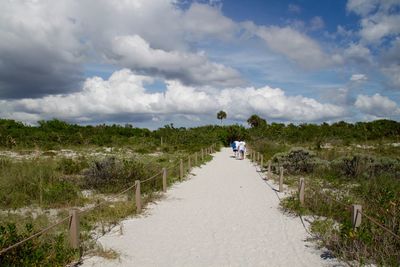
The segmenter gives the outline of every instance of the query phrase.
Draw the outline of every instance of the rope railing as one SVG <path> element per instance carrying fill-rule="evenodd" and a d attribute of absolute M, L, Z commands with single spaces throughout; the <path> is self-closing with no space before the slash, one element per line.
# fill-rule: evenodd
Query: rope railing
<path fill-rule="evenodd" d="M 74 209 L 74 212 L 68 216 L 65 217 L 53 224 L 24 239 L 8 247 L 1 250 L 0 255 L 1 255 L 12 249 L 17 247 L 32 239 L 44 234 L 48 232 L 55 227 L 69 220 L 70 233 L 71 235 L 71 226 L 74 225 L 74 226 L 79 225 L 79 215 L 83 215 L 101 206 L 110 202 L 110 199 L 104 200 L 94 206 L 84 210 Z M 140 212 L 141 208 L 140 184 L 153 180 L 158 176 L 162 175 L 164 180 L 166 175 L 166 173 L 164 170 L 170 170 L 179 166 L 181 162 L 168 168 L 163 168 L 163 170 L 150 177 L 144 180 L 138 180 L 132 185 L 121 191 L 112 197 L 114 199 L 117 197 L 126 193 L 136 187 L 135 197 L 135 201 L 137 206 L 137 211 Z M 71 247 L 75 248 L 79 247 L 79 231 L 75 231 L 74 237 L 70 237 L 71 243 Z M 204 156 L 208 154 L 213 152 L 215 144 L 211 145 L 211 146 L 201 150 L 201 161 L 204 161 Z M 165 180 L 163 181 L 163 185 L 166 186 Z M 190 169 L 193 165 L 190 164 Z M 73 241 L 76 244 L 72 244 Z M 191 156 L 189 154 L 189 159 Z M 163 188 L 164 192 L 165 188 Z M 197 153 L 196 158 L 197 160 Z"/>
<path fill-rule="evenodd" d="M 144 180 L 142 180 L 139 182 L 144 183 L 150 181 L 154 179 L 158 176 L 162 174 L 163 172 L 162 171 L 156 174 L 151 177 Z"/>
<path fill-rule="evenodd" d="M 63 223 L 71 218 L 71 216 L 68 216 L 51 225 L 32 235 L 10 246 L 0 251 L 0 255 L 1 255 L 10 250 L 28 241 L 45 233 L 46 233 L 57 226 Z"/>
<path fill-rule="evenodd" d="M 351 205 L 344 203 L 341 201 L 331 196 L 325 192 L 322 188 L 318 188 L 314 186 L 310 185 L 308 186 L 311 188 L 322 195 L 328 199 L 333 201 L 342 206 L 352 211 L 352 215 L 353 225 L 354 227 L 358 227 L 361 222 L 361 216 L 363 216 L 364 217 L 377 226 L 381 228 L 391 235 L 399 240 L 400 240 L 400 236 L 399 235 L 395 233 L 386 226 L 378 221 L 377 219 L 370 216 L 364 212 L 359 208 L 353 206 L 361 206 L 359 205 Z M 251 152 L 249 154 L 251 160 L 257 164 L 260 159 L 256 157 L 256 153 L 255 150 L 250 150 Z M 281 175 L 280 175 L 282 178 L 282 169 L 281 171 Z M 299 198 L 300 196 L 300 191 L 299 193 Z M 282 192 L 281 190 L 278 191 Z"/>
<path fill-rule="evenodd" d="M 399 240 L 400 240 L 400 236 L 395 233 L 391 230 L 382 224 L 380 223 L 374 218 L 361 211 L 358 210 L 357 212 L 361 214 L 361 215 L 365 217 L 373 223 L 378 226 L 385 230 L 393 236 L 397 238 Z"/>

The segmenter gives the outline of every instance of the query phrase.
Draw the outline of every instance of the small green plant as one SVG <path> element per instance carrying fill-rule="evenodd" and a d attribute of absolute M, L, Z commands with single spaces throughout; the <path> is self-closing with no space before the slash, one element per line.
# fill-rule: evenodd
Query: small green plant
<path fill-rule="evenodd" d="M 47 236 L 45 239 L 37 238 L 32 239 L 8 251 L 0 256 L 0 262 L 1 266 L 64 266 L 72 260 L 76 252 L 73 249 L 69 248 L 65 240 L 64 234 L 59 234 Z M 10 224 L 4 225 L 0 225 L 0 249 L 6 248 L 32 235 L 35 231 L 32 224 L 26 224 L 24 230 L 18 230 L 15 224 Z"/>
<path fill-rule="evenodd" d="M 303 148 L 292 148 L 289 152 L 285 153 L 278 153 L 273 156 L 272 161 L 277 167 L 281 167 L 281 166 L 285 169 L 290 173 L 296 174 L 303 173 L 309 173 L 313 171 L 316 164 L 315 159 L 315 154 L 312 152 Z"/>
<path fill-rule="evenodd" d="M 57 163 L 57 165 L 56 170 L 61 172 L 64 174 L 69 175 L 78 174 L 84 169 L 88 167 L 87 161 L 83 158 L 76 160 L 68 158 L 61 158 Z"/>

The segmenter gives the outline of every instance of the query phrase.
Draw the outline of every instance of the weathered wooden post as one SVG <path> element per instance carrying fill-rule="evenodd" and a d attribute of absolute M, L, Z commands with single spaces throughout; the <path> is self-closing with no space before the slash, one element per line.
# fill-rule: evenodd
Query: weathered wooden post
<path fill-rule="evenodd" d="M 42 207 L 43 201 L 43 179 L 41 174 L 39 178 L 40 179 L 39 182 L 39 206 Z"/>
<path fill-rule="evenodd" d="M 70 219 L 69 224 L 69 228 L 70 244 L 73 249 L 78 249 L 80 245 L 79 234 L 79 214 L 77 209 L 73 209 L 69 211 Z"/>
<path fill-rule="evenodd" d="M 180 159 L 180 180 L 183 180 L 183 174 L 184 176 L 183 169 L 183 161 L 184 160 Z"/>
<path fill-rule="evenodd" d="M 271 160 L 269 160 L 268 163 L 268 174 L 267 179 L 271 179 L 272 178 L 271 165 Z"/>
<path fill-rule="evenodd" d="M 353 228 L 356 228 L 360 226 L 361 222 L 361 218 L 362 206 L 357 204 L 353 204 L 351 207 L 351 212 Z"/>
<path fill-rule="evenodd" d="M 189 154 L 188 161 L 188 171 L 190 174 L 191 168 L 191 157 Z"/>
<path fill-rule="evenodd" d="M 163 192 L 166 192 L 167 186 L 167 169 L 164 167 L 162 170 L 163 174 L 162 181 L 163 188 Z"/>
<path fill-rule="evenodd" d="M 260 154 L 261 153 L 257 152 L 257 162 L 261 161 L 260 160 Z"/>
<path fill-rule="evenodd" d="M 204 151 L 202 147 L 201 152 L 201 161 L 204 161 Z"/>
<path fill-rule="evenodd" d="M 305 180 L 304 178 L 300 178 L 299 183 L 299 200 L 301 205 L 304 206 L 305 186 Z"/>
<path fill-rule="evenodd" d="M 260 171 L 264 170 L 263 169 L 263 155 L 261 155 L 260 158 Z"/>
<path fill-rule="evenodd" d="M 195 152 L 195 160 L 194 158 L 195 162 L 196 163 L 194 163 L 196 167 L 198 164 L 198 152 Z"/>
<path fill-rule="evenodd" d="M 136 180 L 135 183 L 135 189 L 136 187 L 135 194 L 136 211 L 138 213 L 140 213 L 142 208 L 141 197 L 141 184 L 140 180 Z"/>
<path fill-rule="evenodd" d="M 283 167 L 280 167 L 280 171 L 279 186 L 279 192 L 283 192 Z"/>

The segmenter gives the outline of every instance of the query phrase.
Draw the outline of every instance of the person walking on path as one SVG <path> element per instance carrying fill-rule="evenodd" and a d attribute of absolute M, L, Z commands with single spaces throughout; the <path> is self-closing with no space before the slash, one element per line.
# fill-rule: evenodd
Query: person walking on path
<path fill-rule="evenodd" d="M 245 158 L 246 148 L 246 143 L 243 141 L 241 141 L 240 140 L 238 149 L 239 153 L 239 159 L 242 160 Z"/>
<path fill-rule="evenodd" d="M 237 156 L 238 146 L 237 148 L 238 141 L 233 141 L 231 144 L 232 149 L 234 154 L 235 159 Z"/>

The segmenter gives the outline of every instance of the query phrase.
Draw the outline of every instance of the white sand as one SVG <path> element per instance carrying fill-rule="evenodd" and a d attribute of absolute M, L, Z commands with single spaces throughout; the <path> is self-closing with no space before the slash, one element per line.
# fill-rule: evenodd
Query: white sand
<path fill-rule="evenodd" d="M 118 260 L 109 260 L 98 257 L 93 257 L 85 260 L 83 266 L 276 266 L 338 266 L 335 260 L 326 260 L 321 257 L 323 251 L 314 249 L 312 244 L 305 241 L 308 236 L 299 218 L 284 215 L 279 209 L 279 201 L 276 194 L 266 182 L 261 179 L 254 166 L 247 160 L 236 160 L 232 158 L 230 149 L 225 149 L 215 154 L 214 160 L 201 168 L 195 168 L 190 180 L 176 185 L 169 189 L 164 200 L 148 206 L 144 215 L 123 221 L 123 235 L 119 231 L 119 227 L 99 240 L 104 248 L 110 248 L 121 254 Z"/>

